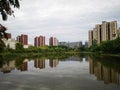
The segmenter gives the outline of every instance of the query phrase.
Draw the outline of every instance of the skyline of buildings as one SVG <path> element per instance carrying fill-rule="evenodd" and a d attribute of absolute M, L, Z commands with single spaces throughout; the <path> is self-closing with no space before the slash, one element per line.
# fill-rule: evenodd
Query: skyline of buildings
<path fill-rule="evenodd" d="M 119 36 L 120 30 L 118 27 L 117 29 L 117 21 L 113 21 L 109 22 L 105 21 L 102 21 L 102 24 L 96 24 L 94 28 L 92 29 L 94 30 L 89 30 L 88 35 L 89 40 L 88 38 L 89 44 L 89 46 L 93 45 L 94 41 L 95 42 L 98 44 L 99 44 L 104 41 L 110 40 L 114 40 L 115 39 Z"/>
<path fill-rule="evenodd" d="M 53 36 L 49 38 L 49 45 L 47 46 L 52 46 L 63 45 L 73 47 L 77 46 L 81 46 L 82 44 L 82 42 L 81 41 L 73 42 L 68 42 L 70 41 L 66 42 L 59 42 L 59 41 L 55 36 L 54 38 Z M 46 46 L 47 45 L 46 42 L 47 41 L 45 36 L 39 35 L 41 36 L 36 36 L 34 39 L 34 44 L 33 45 L 37 47 L 40 46 Z M 28 42 L 28 35 L 22 34 L 20 36 L 19 34 L 16 38 L 16 41 L 23 43 L 21 42 L 25 43 L 22 41 L 26 41 L 24 39 L 26 38 L 23 36 L 27 36 L 26 42 L 28 43 L 26 44 L 30 44 Z M 85 45 L 87 45 L 87 41 L 86 40 Z M 10 34 L 9 37 L 12 37 L 10 33 L 8 34 Z M 65 45 L 65 43 L 66 43 L 66 44 Z M 76 43 L 76 44 L 75 45 L 75 43 Z M 25 45 L 25 44 L 24 43 L 24 45 Z"/>
<path fill-rule="evenodd" d="M 84 41 L 84 46 L 90 46 L 92 45 L 94 41 L 98 44 L 99 44 L 104 41 L 109 40 L 113 40 L 117 38 L 119 35 L 120 37 L 120 28 L 117 27 L 117 21 L 112 21 L 108 22 L 106 21 L 102 21 L 102 23 L 100 24 L 96 24 L 94 28 L 93 29 L 88 31 L 88 43 L 87 40 L 85 43 Z M 59 42 L 57 38 L 52 36 L 47 40 L 46 41 L 46 36 L 45 36 L 39 35 L 41 36 L 36 36 L 34 39 L 34 46 L 38 47 L 39 46 L 43 46 L 41 47 L 45 46 L 49 45 L 47 46 L 52 46 L 63 45 L 68 46 L 72 48 L 74 48 L 82 45 L 83 42 L 77 41 L 79 42 L 71 42 L 67 41 L 69 42 L 66 42 L 62 41 L 64 42 Z M 22 34 L 16 37 L 17 41 L 23 43 L 26 49 L 28 46 L 28 35 Z M 12 37 L 11 33 L 6 34 L 8 35 L 8 38 L 12 38 Z M 48 40 L 48 42 L 50 43 L 46 44 Z"/>
<path fill-rule="evenodd" d="M 77 48 L 83 45 L 84 44 L 80 41 L 76 42 L 59 42 L 57 38 L 55 37 L 50 37 L 49 40 L 49 45 L 46 44 L 46 37 L 41 35 L 40 36 L 36 36 L 34 39 L 34 45 L 33 46 L 37 47 L 41 46 L 39 47 L 50 46 L 54 46 L 63 45 L 67 46 L 71 48 Z M 24 48 L 28 48 L 29 44 L 28 43 L 28 35 L 22 34 L 16 37 L 16 42 L 14 39 L 14 45 L 13 44 L 12 47 L 14 46 L 14 48 L 15 50 L 15 43 L 20 42 L 24 45 Z M 86 41 L 84 45 L 86 48 L 88 46 L 88 42 Z M 8 34 L 10 38 L 11 37 L 12 37 L 10 33 Z M 7 40 L 10 42 L 11 42 L 11 40 Z"/>

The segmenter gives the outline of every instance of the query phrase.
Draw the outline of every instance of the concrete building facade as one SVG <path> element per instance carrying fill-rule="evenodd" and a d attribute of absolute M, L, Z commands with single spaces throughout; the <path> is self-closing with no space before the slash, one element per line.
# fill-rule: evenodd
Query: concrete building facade
<path fill-rule="evenodd" d="M 59 45 L 64 46 L 66 46 L 72 48 L 77 48 L 82 46 L 82 42 L 80 41 L 76 42 L 59 42 Z"/>
<path fill-rule="evenodd" d="M 4 40 L 6 46 L 9 46 L 9 48 L 13 49 L 17 48 L 15 47 L 16 43 L 16 40 L 14 39 L 7 39 L 9 40 Z"/>
<path fill-rule="evenodd" d="M 96 27 L 92 29 L 94 30 L 90 30 L 89 33 L 89 46 L 93 45 L 93 41 L 96 40 L 97 44 L 99 44 L 103 41 L 109 40 L 113 40 L 117 38 L 117 21 L 113 21 L 109 22 L 103 21 L 102 24 L 98 24 L 94 26 Z"/>
<path fill-rule="evenodd" d="M 50 37 L 49 40 L 49 46 L 58 46 L 58 41 L 56 37 Z"/>
<path fill-rule="evenodd" d="M 45 36 L 38 36 L 40 37 L 35 37 L 34 40 L 34 46 L 39 47 L 37 46 L 41 46 L 44 47 L 45 45 Z"/>
<path fill-rule="evenodd" d="M 93 43 L 93 30 L 89 30 L 89 37 L 88 35 L 89 39 L 89 45 L 87 46 L 91 46 Z"/>
<path fill-rule="evenodd" d="M 38 47 L 38 37 L 35 37 L 34 40 L 34 46 Z"/>
<path fill-rule="evenodd" d="M 21 36 L 17 36 L 16 40 L 17 39 L 16 41 L 22 43 L 24 46 L 24 48 L 28 48 L 28 36 L 29 35 L 21 34 Z"/>
<path fill-rule="evenodd" d="M 117 37 L 120 37 L 120 28 L 118 28 L 117 31 Z"/>
<path fill-rule="evenodd" d="M 13 39 L 11 33 L 7 33 L 7 38 L 9 39 L 3 39 L 4 42 L 6 46 L 12 49 L 15 49 L 16 41 L 17 40 Z"/>
<path fill-rule="evenodd" d="M 111 40 L 115 39 L 116 38 L 117 26 L 117 21 L 108 22 L 104 21 L 102 23 L 102 41 Z"/>

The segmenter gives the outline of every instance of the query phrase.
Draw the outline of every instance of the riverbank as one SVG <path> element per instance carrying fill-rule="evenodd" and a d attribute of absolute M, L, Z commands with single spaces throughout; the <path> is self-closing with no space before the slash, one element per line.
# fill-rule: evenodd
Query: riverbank
<path fill-rule="evenodd" d="M 120 57 L 120 54 L 114 54 L 106 53 L 92 52 L 78 52 L 71 51 L 67 52 L 61 52 L 63 53 L 59 52 L 61 53 L 55 52 L 47 52 L 41 53 L 43 52 L 39 53 L 32 53 L 34 52 L 26 53 L 8 53 L 10 52 L 6 53 L 7 52 L 3 53 L 0 53 L 0 56 L 8 58 L 14 57 L 17 58 L 15 57 L 28 58 L 40 57 L 44 57 L 53 58 L 53 56 L 57 58 L 61 58 L 70 56 L 75 55 L 79 56 L 83 56 L 87 54 L 90 55 L 101 56 L 99 57 L 107 56 Z"/>

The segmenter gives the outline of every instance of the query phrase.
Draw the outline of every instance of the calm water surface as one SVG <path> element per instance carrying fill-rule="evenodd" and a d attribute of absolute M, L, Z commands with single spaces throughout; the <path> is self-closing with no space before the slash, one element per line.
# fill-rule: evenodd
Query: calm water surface
<path fill-rule="evenodd" d="M 115 59 L 116 60 L 109 60 L 105 58 L 105 60 L 97 60 L 96 58 L 87 56 L 83 57 L 73 56 L 70 57 L 62 60 L 54 59 L 44 59 L 38 58 L 34 59 L 14 60 L 9 60 L 5 62 L 0 61 L 0 90 L 120 90 L 120 67 L 119 69 L 120 61 Z"/>

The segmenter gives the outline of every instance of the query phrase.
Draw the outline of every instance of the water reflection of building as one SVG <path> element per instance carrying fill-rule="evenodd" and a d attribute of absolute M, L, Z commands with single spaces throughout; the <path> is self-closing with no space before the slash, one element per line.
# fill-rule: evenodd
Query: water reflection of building
<path fill-rule="evenodd" d="M 2 66 L 1 68 L 0 66 L 0 71 L 4 73 L 8 73 L 15 69 L 15 61 L 13 61 L 15 60 L 11 61 L 3 65 Z"/>
<path fill-rule="evenodd" d="M 107 67 L 103 65 L 99 62 L 95 61 L 90 58 L 89 59 L 89 66 L 90 74 L 94 74 L 97 78 L 97 80 L 103 80 L 105 84 L 112 83 L 119 84 L 120 82 L 119 77 L 120 75 L 116 70 L 109 67 Z"/>
<path fill-rule="evenodd" d="M 45 60 L 41 60 L 38 59 L 34 60 L 34 67 L 37 68 L 44 69 L 45 67 Z"/>
<path fill-rule="evenodd" d="M 52 66 L 52 68 L 57 66 L 59 62 L 58 60 L 49 60 L 49 64 L 51 68 Z"/>
<path fill-rule="evenodd" d="M 23 62 L 22 66 L 19 68 L 21 71 L 27 71 L 28 69 L 28 59 L 25 59 Z"/>

